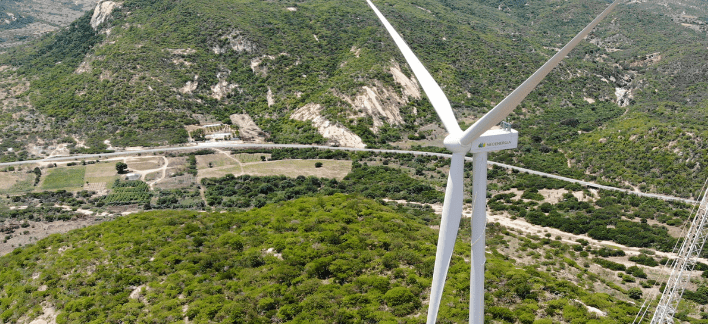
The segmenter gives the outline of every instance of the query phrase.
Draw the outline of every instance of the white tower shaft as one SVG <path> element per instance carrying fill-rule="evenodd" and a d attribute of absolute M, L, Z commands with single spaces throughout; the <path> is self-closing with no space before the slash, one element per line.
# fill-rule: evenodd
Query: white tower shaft
<path fill-rule="evenodd" d="M 706 225 L 708 222 L 708 190 L 706 190 L 701 201 L 694 218 L 677 255 L 676 259 L 672 260 L 671 266 L 666 268 L 671 270 L 670 275 L 663 293 L 652 319 L 651 324 L 657 324 L 674 323 L 673 319 L 686 286 L 690 279 L 691 272 L 694 268 L 700 254 L 708 237 L 708 229 Z"/>
<path fill-rule="evenodd" d="M 469 324 L 484 323 L 484 265 L 486 261 L 485 250 L 486 206 L 487 172 L 487 151 L 473 154 L 473 194 L 474 200 L 473 213 L 471 221 L 471 262 L 470 289 L 470 307 Z"/>

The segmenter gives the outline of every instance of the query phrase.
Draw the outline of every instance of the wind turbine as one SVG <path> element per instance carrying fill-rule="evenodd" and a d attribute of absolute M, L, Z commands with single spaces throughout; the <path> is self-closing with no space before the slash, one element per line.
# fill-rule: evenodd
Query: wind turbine
<path fill-rule="evenodd" d="M 464 163 L 466 152 L 473 152 L 473 188 L 474 202 L 472 220 L 472 260 L 470 284 L 470 310 L 469 323 L 474 324 L 482 324 L 484 317 L 484 279 L 485 247 L 484 230 L 486 223 L 486 196 L 487 152 L 496 150 L 517 147 L 518 133 L 506 125 L 503 130 L 489 130 L 494 126 L 503 121 L 526 96 L 559 64 L 562 59 L 586 37 L 595 26 L 615 8 L 623 0 L 616 0 L 537 71 L 490 111 L 463 132 L 455 117 L 448 99 L 439 86 L 398 33 L 370 0 L 366 0 L 385 27 L 401 51 L 424 90 L 449 135 L 444 140 L 445 147 L 453 152 L 442 213 L 427 320 L 427 324 L 435 324 L 443 289 L 461 218 L 463 203 L 463 189 Z"/>

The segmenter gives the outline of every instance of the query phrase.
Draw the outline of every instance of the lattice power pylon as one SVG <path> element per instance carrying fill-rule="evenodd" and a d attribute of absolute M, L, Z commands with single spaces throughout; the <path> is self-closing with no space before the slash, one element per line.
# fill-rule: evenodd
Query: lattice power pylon
<path fill-rule="evenodd" d="M 671 272 L 664 291 L 652 319 L 651 324 L 659 324 L 674 323 L 673 317 L 676 312 L 687 283 L 689 282 L 691 274 L 699 257 L 708 237 L 708 197 L 708 190 L 703 191 L 703 196 L 697 209 L 696 208 L 695 216 L 678 252 L 677 257 L 666 266 Z M 707 188 L 704 183 L 704 190 Z"/>

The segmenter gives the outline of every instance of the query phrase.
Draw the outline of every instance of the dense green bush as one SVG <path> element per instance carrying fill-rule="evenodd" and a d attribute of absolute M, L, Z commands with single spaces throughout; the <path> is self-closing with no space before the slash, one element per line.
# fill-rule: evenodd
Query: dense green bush
<path fill-rule="evenodd" d="M 638 255 L 629 257 L 629 261 L 636 262 L 636 263 L 652 267 L 658 266 L 659 264 L 654 258 L 648 255 L 644 254 L 640 254 Z"/>
<path fill-rule="evenodd" d="M 443 194 L 431 186 L 413 178 L 399 170 L 387 167 L 371 167 L 355 164 L 355 168 L 341 181 L 333 179 L 300 176 L 296 178 L 288 178 L 284 176 L 270 176 L 260 177 L 245 175 L 237 177 L 230 175 L 217 179 L 211 178 L 202 178 L 202 183 L 206 188 L 206 198 L 209 205 L 240 208 L 261 207 L 267 203 L 296 199 L 303 196 L 311 196 L 321 194 L 346 193 L 357 193 L 369 198 L 380 198 L 403 199 L 409 201 L 427 203 L 442 202 Z"/>

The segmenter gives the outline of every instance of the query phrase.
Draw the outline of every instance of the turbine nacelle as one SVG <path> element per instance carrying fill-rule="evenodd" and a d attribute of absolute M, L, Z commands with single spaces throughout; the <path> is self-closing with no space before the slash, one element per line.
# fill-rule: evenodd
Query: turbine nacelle
<path fill-rule="evenodd" d="M 505 129 L 492 129 L 487 131 L 481 136 L 473 142 L 470 151 L 474 153 L 490 152 L 508 149 L 512 149 L 518 147 L 518 133 L 515 129 L 507 128 Z"/>
<path fill-rule="evenodd" d="M 448 135 L 444 140 L 444 144 L 447 149 L 454 153 L 461 153 L 465 154 L 469 152 L 474 153 L 490 152 L 508 149 L 512 149 L 518 147 L 518 132 L 510 127 L 501 128 L 488 130 L 470 144 L 466 145 L 461 143 L 462 133 L 452 134 Z"/>

